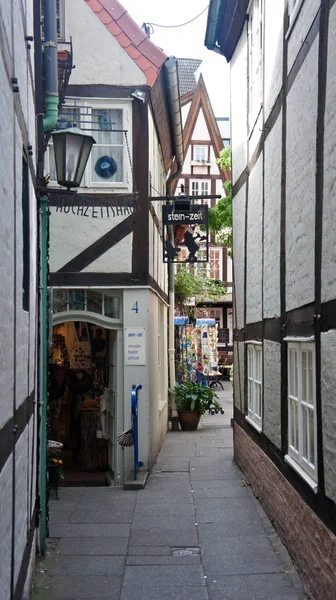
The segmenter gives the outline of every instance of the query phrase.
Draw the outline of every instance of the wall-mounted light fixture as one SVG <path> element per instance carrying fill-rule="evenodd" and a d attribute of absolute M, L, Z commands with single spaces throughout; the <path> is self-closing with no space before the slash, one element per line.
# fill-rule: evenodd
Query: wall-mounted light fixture
<path fill-rule="evenodd" d="M 132 97 L 133 97 L 143 102 L 143 104 L 146 100 L 146 95 L 145 91 L 139 90 L 141 89 L 137 89 L 132 92 Z"/>

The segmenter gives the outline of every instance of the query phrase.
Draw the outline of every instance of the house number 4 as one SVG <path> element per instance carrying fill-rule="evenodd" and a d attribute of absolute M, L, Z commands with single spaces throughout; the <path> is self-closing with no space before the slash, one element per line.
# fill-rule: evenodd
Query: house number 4
<path fill-rule="evenodd" d="M 136 301 L 131 310 L 137 313 L 139 312 L 138 301 Z"/>

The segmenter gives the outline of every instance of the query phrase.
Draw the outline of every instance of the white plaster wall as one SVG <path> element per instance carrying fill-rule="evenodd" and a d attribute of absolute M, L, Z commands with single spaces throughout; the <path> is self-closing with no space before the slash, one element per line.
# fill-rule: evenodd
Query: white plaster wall
<path fill-rule="evenodd" d="M 335 108 L 336 86 L 336 5 L 334 4 L 330 11 L 329 22 L 328 50 L 327 73 L 327 82 L 325 116 L 324 161 L 324 181 L 323 214 L 322 255 L 322 301 L 325 302 L 336 298 L 336 204 L 335 200 L 336 190 L 336 112 Z"/>
<path fill-rule="evenodd" d="M 149 289 L 124 289 L 123 294 L 123 323 L 124 329 L 127 327 L 146 327 L 146 336 L 147 364 L 143 366 L 124 365 L 124 428 L 128 430 L 131 426 L 131 392 L 132 384 L 141 385 L 143 386 L 139 393 L 138 415 L 139 431 L 139 460 L 142 460 L 145 468 L 148 468 L 149 454 L 149 438 L 150 434 L 149 423 L 149 400 L 150 396 L 149 379 L 149 372 L 152 378 L 149 349 L 150 333 L 148 328 L 149 306 Z M 126 478 L 133 467 L 133 448 L 124 450 L 124 477 Z M 132 309 L 137 301 L 138 303 L 138 314 Z"/>
<path fill-rule="evenodd" d="M 264 243 L 263 298 L 264 318 L 272 318 L 280 316 L 280 214 L 281 192 L 281 146 L 282 124 L 282 111 L 280 114 L 274 126 L 270 132 L 266 140 L 264 149 L 265 155 L 264 172 Z"/>
<path fill-rule="evenodd" d="M 117 217 L 117 211 L 123 210 L 118 207 L 114 207 L 115 214 L 114 218 L 110 208 L 109 211 L 110 216 L 102 218 L 98 217 L 92 217 L 92 213 L 91 208 L 88 212 L 89 216 L 79 216 L 70 212 L 66 214 L 57 210 L 52 206 L 50 221 L 50 269 L 53 273 L 59 269 L 70 260 L 76 256 L 129 216 L 128 214 L 121 214 Z M 130 272 L 131 268 L 126 268 L 131 259 L 132 249 L 132 240 L 133 234 L 131 234 L 112 248 L 109 258 L 110 262 L 104 260 L 104 255 L 98 260 L 102 262 L 104 268 L 111 272 L 121 272 L 120 261 L 126 269 L 126 272 Z M 94 263 L 89 266 L 89 270 L 95 270 Z M 122 251 L 118 252 L 117 248 L 119 244 Z M 99 215 L 100 208 L 96 207 Z"/>
<path fill-rule="evenodd" d="M 132 244 L 133 234 L 129 234 L 100 257 L 81 271 L 84 272 L 116 273 L 128 273 L 132 271 Z"/>
<path fill-rule="evenodd" d="M 325 480 L 325 494 L 336 503 L 336 439 L 335 435 L 336 427 L 336 399 L 335 395 L 336 383 L 336 331 L 334 330 L 321 334 L 321 387 L 322 409 L 323 441 L 324 472 Z"/>
<path fill-rule="evenodd" d="M 315 190 L 314 182 L 316 166 L 317 73 L 318 59 L 318 39 L 316 39 L 310 50 L 292 87 L 287 97 L 287 133 L 286 162 L 287 174 L 286 197 L 286 311 L 290 310 L 314 301 L 314 238 L 315 216 Z"/>
<path fill-rule="evenodd" d="M 233 255 L 235 279 L 234 285 L 235 293 L 235 303 L 236 307 L 235 316 L 235 327 L 239 329 L 244 326 L 244 264 L 245 242 L 245 221 L 246 191 L 245 184 L 233 199 Z"/>
<path fill-rule="evenodd" d="M 264 408 L 263 429 L 266 436 L 277 448 L 281 449 L 281 358 L 280 353 L 281 349 L 281 345 L 270 340 L 264 339 L 263 344 L 263 360 L 264 396 L 263 395 Z"/>
<path fill-rule="evenodd" d="M 14 581 L 17 581 L 21 566 L 22 556 L 26 545 L 27 535 L 27 493 L 28 451 L 28 433 L 29 427 L 27 426 L 16 443 L 15 485 L 15 544 Z"/>
<path fill-rule="evenodd" d="M 249 129 L 248 152 L 248 158 L 250 161 L 259 144 L 260 143 L 264 126 L 263 117 L 263 113 L 261 109 L 255 117 L 255 121 L 251 120 L 249 124 Z"/>
<path fill-rule="evenodd" d="M 167 431 L 168 421 L 168 393 L 167 370 L 167 310 L 154 293 L 150 292 L 149 297 L 148 338 L 149 348 L 150 378 L 149 401 L 150 442 L 149 451 L 149 466 L 152 467 Z M 161 356 L 161 363 L 158 361 Z M 159 344 L 161 345 L 160 351 Z"/>
<path fill-rule="evenodd" d="M 216 192 L 214 192 L 218 195 L 220 194 L 222 197 L 226 195 L 223 187 L 223 183 L 221 179 L 216 179 Z"/>
<path fill-rule="evenodd" d="M 185 156 L 185 158 L 183 168 L 183 173 L 186 174 L 191 174 L 191 158 L 192 154 L 191 151 L 191 147 L 190 145 Z"/>
<path fill-rule="evenodd" d="M 232 181 L 235 183 L 246 166 L 247 158 L 247 142 L 246 138 L 247 134 L 247 41 L 246 24 L 231 60 L 231 68 L 230 72 L 231 82 L 231 130 L 232 138 L 231 142 L 232 156 Z"/>
<path fill-rule="evenodd" d="M 200 108 L 199 112 L 192 135 L 191 139 L 194 140 L 210 140 L 210 136 L 202 108 Z"/>
<path fill-rule="evenodd" d="M 289 73 L 300 49 L 305 42 L 305 39 L 309 31 L 320 6 L 320 0 L 305 0 L 288 36 L 288 71 Z"/>
<path fill-rule="evenodd" d="M 284 0 L 279 0 L 275 3 L 274 0 L 266 0 L 264 10 L 264 31 L 265 35 L 264 42 L 265 55 L 264 72 L 264 119 L 267 119 L 282 86 L 282 66 L 283 46 L 282 42 L 283 28 Z"/>
<path fill-rule="evenodd" d="M 125 85 L 146 85 L 146 76 L 129 56 L 86 3 L 81 0 L 71 0 L 71 2 L 65 2 L 65 28 L 66 40 L 72 36 L 75 55 L 76 69 L 71 72 L 71 85 L 88 84 Z"/>
<path fill-rule="evenodd" d="M 188 102 L 188 103 L 181 107 L 181 113 L 183 126 L 184 126 L 187 119 L 188 114 L 190 109 L 191 103 L 192 102 Z"/>
<path fill-rule="evenodd" d="M 154 250 L 153 233 L 153 229 L 154 225 L 152 217 L 150 213 L 148 214 L 149 224 L 148 234 L 149 240 L 149 273 L 153 278 L 154 276 Z"/>
<path fill-rule="evenodd" d="M 10 598 L 11 555 L 10 549 L 11 547 L 12 523 L 12 455 L 7 461 L 0 473 L 0 504 L 1 508 L 0 529 L 1 542 L 0 549 L 0 582 L 1 580 L 0 596 L 1 600 L 6 600 Z"/>
<path fill-rule="evenodd" d="M 233 280 L 233 270 L 232 265 L 233 267 L 232 260 L 228 255 L 227 260 L 227 281 L 231 283 Z"/>
<path fill-rule="evenodd" d="M 5 424 L 12 415 L 13 409 L 13 384 L 14 380 L 13 369 L 13 309 L 14 287 L 13 275 L 14 269 L 14 235 L 13 222 L 14 202 L 13 198 L 14 180 L 14 160 L 13 127 L 14 120 L 13 113 L 13 101 L 11 87 L 6 84 L 7 76 L 2 58 L 0 54 L 0 79 L 3 83 L 0 96 L 0 114 L 6 115 L 6 120 L 0 118 L 0 196 L 7 201 L 2 203 L 2 217 L 0 221 L 0 238 L 1 242 L 0 265 L 0 274 L 1 286 L 0 290 L 1 310 L 1 336 L 0 353 L 1 373 L 0 377 L 1 385 L 0 427 Z M 1 11 L 4 12 L 4 4 L 1 4 Z M 9 18 L 6 9 L 4 14 Z"/>
<path fill-rule="evenodd" d="M 247 323 L 257 322 L 262 319 L 262 215 L 263 209 L 262 186 L 262 153 L 250 174 L 249 180 L 248 199 L 247 228 L 247 248 L 246 252 L 247 256 L 247 283 L 246 296 L 247 308 L 246 317 Z M 236 276 L 240 276 L 239 270 Z"/>
<path fill-rule="evenodd" d="M 219 176 L 219 171 L 218 166 L 216 162 L 216 158 L 214 150 L 212 146 L 210 148 L 210 159 L 211 163 L 210 168 L 210 173 Z"/>

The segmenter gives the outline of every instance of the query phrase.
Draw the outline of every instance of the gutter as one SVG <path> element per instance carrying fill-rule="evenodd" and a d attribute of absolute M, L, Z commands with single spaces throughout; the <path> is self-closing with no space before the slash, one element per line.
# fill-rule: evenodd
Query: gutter
<path fill-rule="evenodd" d="M 221 54 L 221 50 L 217 43 L 217 28 L 223 0 L 210 0 L 208 15 L 206 32 L 205 36 L 204 45 L 209 49 Z"/>
<path fill-rule="evenodd" d="M 166 196 L 172 196 L 172 182 L 179 177 L 183 168 L 184 156 L 183 133 L 178 77 L 177 58 L 171 57 L 164 62 L 168 101 L 172 122 L 171 121 L 174 146 L 175 160 L 177 164 L 177 169 L 175 173 L 170 174 L 166 182 Z M 175 270 L 174 263 L 168 263 L 168 297 L 169 301 L 168 318 L 168 350 L 169 372 L 169 382 L 172 389 L 175 385 L 175 347 L 174 324 L 174 307 L 175 303 L 174 290 L 174 276 Z M 171 418 L 173 430 L 178 430 L 178 415 L 175 402 L 175 394 L 170 395 L 171 405 Z M 168 228 L 170 240 L 174 242 L 173 226 Z"/>

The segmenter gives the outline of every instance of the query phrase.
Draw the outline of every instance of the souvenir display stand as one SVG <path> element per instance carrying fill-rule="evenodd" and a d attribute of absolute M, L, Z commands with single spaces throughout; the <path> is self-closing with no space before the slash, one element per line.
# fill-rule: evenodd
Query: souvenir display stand
<path fill-rule="evenodd" d="M 217 324 L 210 322 L 205 324 L 201 319 L 196 321 L 196 325 L 175 325 L 175 332 L 176 366 L 176 376 L 178 381 L 189 381 L 194 379 L 197 365 L 202 365 L 203 375 L 208 376 L 213 370 L 217 370 L 218 364 L 217 342 L 218 330 Z"/>

